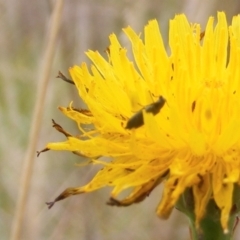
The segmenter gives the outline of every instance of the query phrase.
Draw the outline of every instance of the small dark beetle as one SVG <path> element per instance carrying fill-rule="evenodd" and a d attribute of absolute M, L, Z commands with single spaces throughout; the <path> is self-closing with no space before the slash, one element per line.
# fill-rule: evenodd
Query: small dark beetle
<path fill-rule="evenodd" d="M 125 128 L 126 129 L 130 129 L 137 128 L 141 127 L 144 123 L 143 116 L 143 109 L 142 109 L 135 114 L 129 119 Z M 147 113 L 151 113 L 154 115 L 155 115 L 160 112 L 161 109 L 164 105 L 166 101 L 166 99 L 161 96 L 160 96 L 158 100 L 155 102 L 144 107 L 144 108 Z"/>

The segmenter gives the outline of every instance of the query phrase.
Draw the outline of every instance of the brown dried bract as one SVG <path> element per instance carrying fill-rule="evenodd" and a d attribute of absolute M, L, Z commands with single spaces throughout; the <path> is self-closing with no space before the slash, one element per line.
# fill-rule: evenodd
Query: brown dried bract
<path fill-rule="evenodd" d="M 43 152 L 49 151 L 51 149 L 48 148 L 46 148 L 40 151 L 37 151 L 37 157 L 39 157 L 39 155 Z"/>
<path fill-rule="evenodd" d="M 67 132 L 58 124 L 52 119 L 53 125 L 54 128 L 58 131 L 62 133 L 67 137 L 71 137 L 72 135 Z M 44 150 L 38 151 L 37 152 L 37 157 L 39 157 L 39 155 L 43 152 L 49 151 L 51 149 L 47 148 L 42 149 Z"/>
<path fill-rule="evenodd" d="M 58 131 L 62 133 L 67 137 L 71 137 L 72 135 L 67 132 L 58 124 L 52 119 L 53 125 L 54 128 Z"/>
<path fill-rule="evenodd" d="M 55 78 L 59 78 L 66 82 L 70 83 L 71 84 L 75 85 L 75 83 L 71 80 L 66 77 L 63 73 L 59 71 L 57 77 Z"/>
<path fill-rule="evenodd" d="M 78 112 L 90 117 L 94 116 L 93 115 L 90 110 L 86 109 L 82 109 L 71 107 L 72 108 L 68 107 L 67 106 L 67 110 L 71 110 L 71 109 Z"/>
<path fill-rule="evenodd" d="M 109 56 L 110 54 L 110 48 L 108 47 L 103 51 L 106 52 Z"/>
<path fill-rule="evenodd" d="M 56 197 L 54 201 L 50 202 L 46 202 L 46 205 L 47 203 L 49 209 L 53 207 L 53 206 L 56 202 L 64 199 L 72 195 L 78 194 L 78 192 L 76 188 L 69 188 L 65 189 L 57 198 Z"/>
<path fill-rule="evenodd" d="M 200 41 L 204 38 L 205 34 L 205 31 L 204 31 L 200 33 Z"/>
<path fill-rule="evenodd" d="M 134 203 L 138 203 L 142 201 L 147 197 L 149 196 L 149 195 L 156 186 L 160 184 L 169 171 L 167 169 L 162 175 L 157 178 L 152 179 L 148 182 L 144 184 L 133 194 L 126 198 L 122 200 L 118 200 L 112 197 L 111 197 L 107 203 L 108 205 L 115 206 L 128 206 Z"/>

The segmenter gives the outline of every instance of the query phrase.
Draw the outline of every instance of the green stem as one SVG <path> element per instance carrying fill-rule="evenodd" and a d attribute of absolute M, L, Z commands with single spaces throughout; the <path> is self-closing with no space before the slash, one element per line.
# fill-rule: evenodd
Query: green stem
<path fill-rule="evenodd" d="M 229 221 L 228 225 L 229 229 L 229 233 L 224 233 L 221 224 L 220 220 L 221 214 L 220 210 L 217 207 L 214 200 L 210 200 L 208 204 L 204 218 L 201 220 L 199 228 L 196 228 L 195 222 L 194 205 L 194 200 L 193 195 L 191 189 L 187 189 L 182 195 L 177 203 L 176 208 L 188 216 L 191 234 L 191 240 L 233 240 L 233 232 L 236 219 L 235 214 L 231 214 L 229 217 Z"/>
<path fill-rule="evenodd" d="M 231 240 L 233 239 L 233 235 L 231 231 L 227 234 L 225 234 L 223 230 L 221 225 L 220 220 L 213 219 L 208 213 L 201 222 L 199 230 L 198 228 L 197 230 L 194 223 L 191 219 L 190 221 L 190 225 L 192 236 L 192 240 Z M 232 227 L 235 221 L 234 222 L 234 217 L 232 217 L 229 222 L 229 225 Z M 231 227 L 230 230 L 232 229 Z"/>

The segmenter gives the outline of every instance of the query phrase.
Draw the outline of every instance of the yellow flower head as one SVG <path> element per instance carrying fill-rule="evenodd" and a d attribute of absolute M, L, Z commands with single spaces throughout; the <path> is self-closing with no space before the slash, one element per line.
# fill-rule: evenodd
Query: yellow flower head
<path fill-rule="evenodd" d="M 88 51 L 87 55 L 93 63 L 90 69 L 84 64 L 70 68 L 70 74 L 79 92 L 80 97 L 84 100 L 89 110 L 80 110 L 73 108 L 71 103 L 68 108 L 60 107 L 61 112 L 76 122 L 81 133 L 76 136 L 66 133 L 58 124 L 54 123 L 55 127 L 67 136 L 67 141 L 58 143 L 49 143 L 45 150 L 67 150 L 90 158 L 92 164 L 102 164 L 103 168 L 96 175 L 91 182 L 82 187 L 66 189 L 55 201 L 60 200 L 71 195 L 90 192 L 106 186 L 113 187 L 109 204 L 113 205 L 126 206 L 143 200 L 158 185 L 163 181 L 164 187 L 163 195 L 157 210 L 157 214 L 165 219 L 169 216 L 174 206 L 187 188 L 192 190 L 194 201 L 194 209 L 197 225 L 205 214 L 207 205 L 212 198 L 221 212 L 221 223 L 224 230 L 228 230 L 229 215 L 233 206 L 232 200 L 234 184 L 240 184 L 240 126 L 240 16 L 234 17 L 231 26 L 227 25 L 225 13 L 219 12 L 216 27 L 212 16 L 208 21 L 203 39 L 199 25 L 190 25 L 184 15 L 179 15 L 170 21 L 170 30 L 169 34 L 170 54 L 166 52 L 157 21 L 150 21 L 144 30 L 144 41 L 129 27 L 123 30 L 132 43 L 133 62 L 127 55 L 127 50 L 121 46 L 114 34 L 110 35 L 110 46 L 108 50 L 108 60 L 104 59 L 98 52 Z M 117 199 L 120 192 L 128 188 L 132 189 L 130 194 L 122 200 Z"/>

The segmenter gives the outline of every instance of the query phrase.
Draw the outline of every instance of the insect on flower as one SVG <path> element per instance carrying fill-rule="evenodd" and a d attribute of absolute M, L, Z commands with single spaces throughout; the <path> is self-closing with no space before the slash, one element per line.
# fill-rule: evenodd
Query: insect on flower
<path fill-rule="evenodd" d="M 164 105 L 166 101 L 166 99 L 162 96 L 160 96 L 158 100 L 155 102 L 146 106 L 135 114 L 129 119 L 125 128 L 128 129 L 138 128 L 142 126 L 144 124 L 143 115 L 143 110 L 144 108 L 147 113 L 153 113 L 151 114 L 155 115 L 160 112 L 161 109 Z"/>

